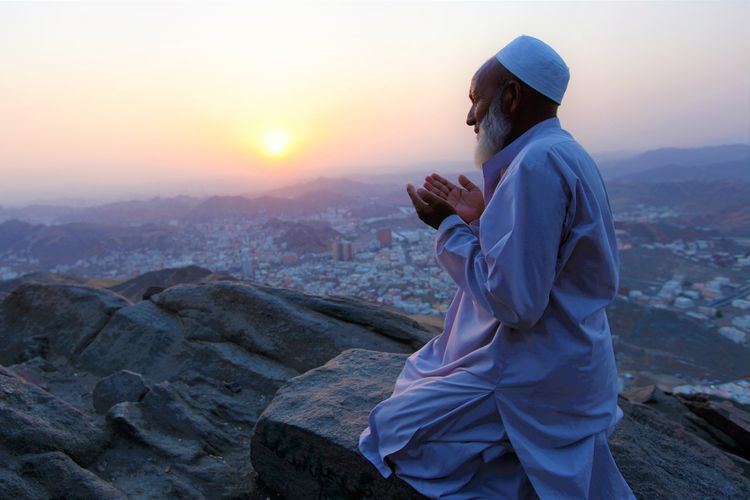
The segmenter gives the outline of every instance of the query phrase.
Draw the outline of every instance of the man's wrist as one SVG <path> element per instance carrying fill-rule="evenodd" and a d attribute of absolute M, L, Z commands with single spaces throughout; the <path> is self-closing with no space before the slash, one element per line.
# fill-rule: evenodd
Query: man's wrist
<path fill-rule="evenodd" d="M 447 229 L 448 228 L 458 224 L 466 224 L 458 214 L 454 213 L 445 217 L 436 228 L 439 232 Z"/>

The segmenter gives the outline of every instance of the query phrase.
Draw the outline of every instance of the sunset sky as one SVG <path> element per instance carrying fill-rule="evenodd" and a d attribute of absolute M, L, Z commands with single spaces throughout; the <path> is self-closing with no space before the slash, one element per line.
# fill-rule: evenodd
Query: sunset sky
<path fill-rule="evenodd" d="M 750 2 L 531 3 L 359 2 L 276 2 L 105 2 L 0 2 L 0 206 L 69 199 L 97 201 L 177 194 L 242 193 L 317 176 L 412 169 L 442 161 L 464 161 L 471 170 L 474 134 L 465 124 L 469 80 L 478 66 L 514 37 L 526 33 L 543 39 L 559 52 L 571 68 L 571 81 L 559 114 L 563 125 L 591 152 L 749 142 L 750 133 Z"/>

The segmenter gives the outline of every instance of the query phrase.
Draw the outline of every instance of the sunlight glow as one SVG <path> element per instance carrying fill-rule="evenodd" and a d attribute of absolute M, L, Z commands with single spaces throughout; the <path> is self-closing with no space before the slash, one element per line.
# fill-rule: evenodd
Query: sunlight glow
<path fill-rule="evenodd" d="M 264 133 L 262 138 L 262 142 L 265 147 L 267 152 L 272 156 L 282 156 L 287 150 L 289 139 L 288 135 L 284 131 L 278 130 L 271 130 Z"/>

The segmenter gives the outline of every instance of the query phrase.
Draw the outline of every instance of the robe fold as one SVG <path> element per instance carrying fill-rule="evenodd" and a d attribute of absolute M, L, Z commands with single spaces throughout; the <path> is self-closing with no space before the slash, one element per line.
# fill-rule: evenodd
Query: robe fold
<path fill-rule="evenodd" d="M 623 414 L 617 403 L 618 377 L 605 307 L 616 297 L 619 279 L 619 259 L 609 199 L 601 176 L 593 160 L 554 117 L 535 125 L 483 164 L 485 209 L 480 219 L 468 225 L 457 215 L 448 216 L 437 229 L 434 252 L 439 263 L 459 287 L 446 313 L 444 330 L 408 358 L 390 397 L 374 407 L 359 440 L 359 451 L 387 478 L 393 473 L 429 498 L 571 498 L 614 499 L 634 497 L 613 460 L 606 440 Z"/>

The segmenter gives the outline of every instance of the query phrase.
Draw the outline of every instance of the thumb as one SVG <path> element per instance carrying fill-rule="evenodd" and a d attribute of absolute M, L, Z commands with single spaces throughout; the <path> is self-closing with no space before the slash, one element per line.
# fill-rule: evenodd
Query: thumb
<path fill-rule="evenodd" d="M 477 189 L 479 189 L 469 178 L 462 174 L 461 174 L 458 179 L 459 183 L 466 189 L 470 191 Z"/>

